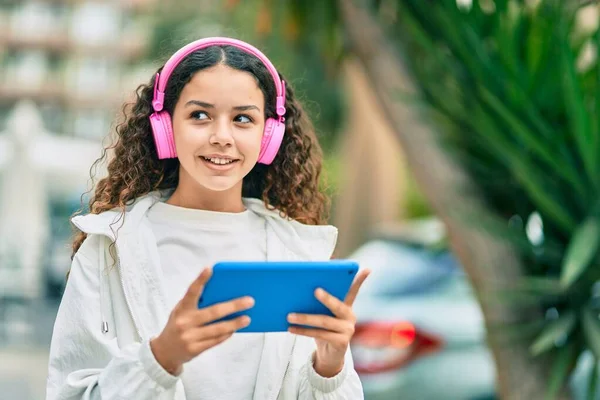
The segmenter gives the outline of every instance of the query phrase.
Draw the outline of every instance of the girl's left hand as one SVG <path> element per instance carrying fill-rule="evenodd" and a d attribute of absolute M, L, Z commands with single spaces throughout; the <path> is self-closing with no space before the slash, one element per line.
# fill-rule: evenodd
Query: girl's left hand
<path fill-rule="evenodd" d="M 310 328 L 295 326 L 289 327 L 289 332 L 296 334 L 315 338 L 317 348 L 314 363 L 314 370 L 323 377 L 332 377 L 338 374 L 343 369 L 345 357 L 350 341 L 354 333 L 356 321 L 352 306 L 361 286 L 371 271 L 367 269 L 359 272 L 343 302 L 320 288 L 315 291 L 315 297 L 332 312 L 334 316 L 306 314 L 288 314 L 288 320 L 291 324 L 310 326 L 316 328 Z"/>

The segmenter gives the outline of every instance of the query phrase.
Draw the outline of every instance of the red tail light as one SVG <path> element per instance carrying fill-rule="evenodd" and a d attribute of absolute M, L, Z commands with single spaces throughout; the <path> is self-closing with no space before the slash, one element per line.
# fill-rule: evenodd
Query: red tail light
<path fill-rule="evenodd" d="M 385 372 L 401 368 L 418 358 L 439 350 L 443 343 L 441 339 L 433 335 L 427 334 L 419 329 L 409 322 L 373 322 L 358 325 L 351 343 L 355 368 L 358 373 L 364 374 Z"/>

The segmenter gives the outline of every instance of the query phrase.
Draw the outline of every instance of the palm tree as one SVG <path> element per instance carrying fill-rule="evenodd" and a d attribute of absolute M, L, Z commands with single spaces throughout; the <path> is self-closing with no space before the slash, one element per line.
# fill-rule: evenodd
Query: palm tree
<path fill-rule="evenodd" d="M 586 16 L 597 11 L 597 5 L 573 1 L 461 0 L 295 0 L 279 1 L 257 0 L 259 27 L 269 26 L 269 33 L 286 41 L 287 46 L 313 46 L 326 66 L 341 53 L 358 59 L 377 94 L 379 105 L 395 129 L 415 178 L 437 215 L 446 223 L 451 247 L 463 263 L 484 312 L 489 344 L 497 365 L 499 394 L 504 399 L 570 398 L 564 385 L 578 358 L 585 350 L 600 358 L 600 305 L 596 293 L 600 271 L 594 267 L 598 264 L 600 164 L 600 67 L 594 57 L 600 37 L 597 24 L 586 27 Z M 594 367 L 590 381 L 594 384 L 597 371 Z"/>

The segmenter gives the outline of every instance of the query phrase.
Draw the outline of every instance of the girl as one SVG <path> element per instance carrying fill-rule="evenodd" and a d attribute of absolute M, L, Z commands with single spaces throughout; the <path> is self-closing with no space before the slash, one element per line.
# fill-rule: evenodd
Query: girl
<path fill-rule="evenodd" d="M 233 334 L 250 323 L 247 317 L 211 324 L 224 316 L 252 307 L 253 299 L 243 298 L 198 310 L 198 297 L 211 275 L 211 268 L 200 268 L 220 260 L 328 260 L 332 255 L 338 230 L 325 224 L 326 199 L 317 186 L 321 168 L 321 151 L 309 121 L 290 88 L 260 51 L 241 41 L 225 38 L 210 38 L 190 43 L 172 56 L 150 83 L 137 89 L 137 101 L 126 111 L 126 121 L 117 128 L 118 136 L 106 178 L 100 180 L 90 202 L 91 214 L 72 219 L 79 232 L 74 242 L 74 255 L 69 278 L 55 324 L 50 354 L 47 400 L 104 399 L 174 399 L 178 400 L 277 399 L 362 399 L 362 388 L 348 349 L 355 321 L 351 306 L 368 271 L 360 271 L 344 303 L 320 289 L 314 295 L 336 315 L 289 315 L 290 333 Z"/>

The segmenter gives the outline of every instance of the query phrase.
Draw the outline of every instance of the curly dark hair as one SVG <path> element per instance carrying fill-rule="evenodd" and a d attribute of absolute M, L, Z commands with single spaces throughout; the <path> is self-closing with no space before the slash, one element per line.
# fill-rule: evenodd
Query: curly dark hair
<path fill-rule="evenodd" d="M 319 183 L 322 166 L 322 152 L 313 127 L 301 105 L 296 98 L 290 84 L 286 80 L 286 95 L 285 134 L 280 150 L 271 165 L 257 164 L 243 180 L 242 196 L 263 199 L 266 207 L 279 210 L 282 216 L 310 225 L 318 225 L 326 222 L 330 202 L 328 197 L 321 191 Z M 105 148 L 102 155 L 93 165 L 106 161 L 109 150 L 114 154 L 107 166 L 108 176 L 98 182 L 89 201 L 90 213 L 97 214 L 113 209 L 121 209 L 124 215 L 127 206 L 138 198 L 156 190 L 173 189 L 178 185 L 180 162 L 176 159 L 158 159 L 149 119 L 153 111 L 152 105 L 154 82 L 154 76 L 148 84 L 141 85 L 136 89 L 136 100 L 123 106 L 124 121 L 116 126 L 116 139 L 113 144 Z M 214 45 L 191 53 L 176 67 L 167 84 L 164 107 L 171 115 L 184 87 L 197 72 L 219 64 L 250 73 L 255 77 L 265 99 L 265 118 L 276 117 L 275 107 L 276 91 L 272 77 L 263 63 L 256 57 L 235 47 Z M 73 256 L 86 238 L 86 234 L 77 230 L 73 242 Z"/>

